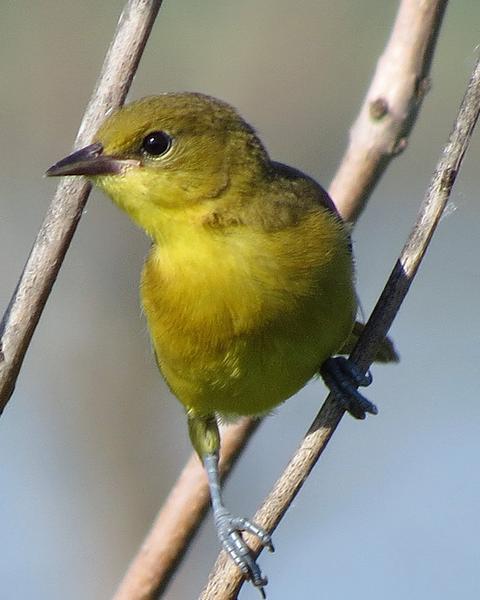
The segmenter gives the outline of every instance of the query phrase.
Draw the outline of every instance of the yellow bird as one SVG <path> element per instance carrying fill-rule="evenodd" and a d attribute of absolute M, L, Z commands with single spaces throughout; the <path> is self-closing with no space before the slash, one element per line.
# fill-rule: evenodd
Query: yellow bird
<path fill-rule="evenodd" d="M 359 419 L 377 409 L 355 389 L 370 381 L 343 357 L 330 358 L 351 342 L 357 307 L 349 232 L 328 195 L 313 179 L 294 169 L 271 160 L 255 132 L 230 105 L 211 97 L 194 93 L 170 93 L 135 101 L 109 116 L 94 137 L 94 143 L 61 160 L 47 171 L 48 176 L 85 175 L 107 194 L 153 241 L 141 278 L 141 298 L 160 371 L 186 411 L 191 441 L 207 472 L 216 527 L 222 545 L 242 571 L 263 591 L 266 580 L 241 536 L 241 530 L 253 533 L 272 550 L 269 534 L 246 519 L 233 517 L 222 502 L 218 470 L 220 441 L 217 420 L 266 413 L 294 394 L 319 372 L 346 410 Z"/>

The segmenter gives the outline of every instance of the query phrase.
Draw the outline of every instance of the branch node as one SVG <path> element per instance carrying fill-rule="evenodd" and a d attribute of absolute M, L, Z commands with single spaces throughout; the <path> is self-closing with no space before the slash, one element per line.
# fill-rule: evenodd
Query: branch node
<path fill-rule="evenodd" d="M 440 189 L 443 191 L 448 191 L 452 187 L 457 175 L 457 169 L 453 168 L 448 168 L 441 174 Z"/>
<path fill-rule="evenodd" d="M 380 120 L 388 114 L 389 108 L 387 100 L 382 97 L 380 97 L 375 100 L 371 101 L 369 105 L 369 109 L 370 117 L 374 120 Z"/>
<path fill-rule="evenodd" d="M 397 156 L 400 154 L 407 148 L 408 144 L 408 138 L 406 137 L 400 137 L 396 142 L 392 150 L 391 155 L 393 156 Z"/>
<path fill-rule="evenodd" d="M 429 91 L 431 90 L 432 86 L 432 82 L 430 76 L 426 76 L 418 79 L 417 80 L 415 88 L 415 93 L 417 102 L 421 102 Z"/>

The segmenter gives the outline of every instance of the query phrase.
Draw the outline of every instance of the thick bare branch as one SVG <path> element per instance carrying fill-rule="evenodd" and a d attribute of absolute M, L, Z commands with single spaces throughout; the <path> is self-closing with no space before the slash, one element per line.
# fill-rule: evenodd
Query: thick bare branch
<path fill-rule="evenodd" d="M 472 75 L 451 134 L 441 156 L 411 233 L 364 330 L 350 357 L 365 371 L 372 362 L 377 344 L 385 336 L 405 297 L 421 262 L 448 200 L 480 111 L 480 59 Z M 264 503 L 253 519 L 270 533 L 278 524 L 319 458 L 344 413 L 343 409 L 329 396 L 306 435 L 302 443 Z M 223 551 L 219 557 L 199 600 L 230 600 L 236 598 L 244 577 Z M 249 539 L 250 543 L 255 552 L 259 552 L 258 540 Z"/>
<path fill-rule="evenodd" d="M 25 354 L 84 208 L 91 187 L 85 180 L 68 178 L 62 180 L 47 213 L 24 269 L 0 326 L 0 412 L 4 409 L 13 391 Z M 76 139 L 75 148 L 88 143 L 109 109 L 123 103 L 131 83 L 156 16 L 161 5 L 161 0 L 130 0 L 122 12 L 116 32 L 108 51 L 94 92 L 88 105 Z"/>
<path fill-rule="evenodd" d="M 430 86 L 428 75 L 436 41 L 448 0 L 402 0 L 391 35 L 384 52 L 378 61 L 376 71 L 356 121 L 351 129 L 349 145 L 339 168 L 330 186 L 330 193 L 345 221 L 356 221 L 364 207 L 373 187 L 393 157 L 405 149 L 408 135 L 415 121 L 423 99 Z"/>
<path fill-rule="evenodd" d="M 380 150 L 375 153 L 375 161 L 371 155 L 369 128 L 376 128 L 375 138 L 378 149 L 394 147 L 397 140 L 405 137 L 413 124 L 421 103 L 420 91 L 425 92 L 427 76 L 435 44 L 447 0 L 402 0 L 388 44 L 378 64 L 374 79 L 356 123 L 352 131 L 351 142 L 331 187 L 332 196 L 343 215 L 350 220 L 355 220 L 361 212 L 376 182 L 389 162 Z M 184 531 L 183 538 L 185 545 L 198 527 L 199 522 L 188 517 L 181 507 L 177 507 L 167 500 L 148 535 L 149 555 L 162 555 L 158 575 L 152 575 L 150 558 L 145 553 L 143 544 L 118 590 L 115 600 L 128 597 L 123 595 L 127 589 L 131 600 L 155 597 L 155 591 L 150 586 L 154 579 L 162 590 L 180 557 L 173 552 L 162 554 L 164 545 L 174 548 L 183 555 L 185 549 L 178 544 L 177 531 Z M 206 482 L 202 475 L 202 466 L 192 457 L 187 464 L 189 476 L 183 471 L 171 493 L 190 500 L 195 506 L 196 518 L 201 519 L 209 504 Z M 222 456 L 225 463 L 231 464 L 235 457 L 229 452 L 238 452 L 244 444 L 239 443 L 239 436 L 249 436 L 253 431 L 242 422 L 226 430 L 222 437 Z M 370 100 L 384 97 L 383 90 L 390 91 L 393 76 L 400 91 L 394 95 L 386 94 L 389 102 L 389 114 L 381 118 L 374 110 L 374 119 L 370 113 L 363 117 Z M 419 88 L 410 83 L 416 79 L 425 83 Z M 151 596 L 142 595 L 144 589 L 152 589 Z M 167 559 L 171 561 L 170 567 L 164 563 Z M 364 171 L 367 162 L 371 167 Z M 199 500 L 205 503 L 200 509 Z M 389 160 L 394 155 L 390 151 Z"/>

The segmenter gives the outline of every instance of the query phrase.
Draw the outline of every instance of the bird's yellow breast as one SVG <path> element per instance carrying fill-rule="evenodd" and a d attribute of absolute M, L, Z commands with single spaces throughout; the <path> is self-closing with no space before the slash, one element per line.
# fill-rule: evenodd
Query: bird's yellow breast
<path fill-rule="evenodd" d="M 328 211 L 320 208 L 304 215 L 298 223 L 284 229 L 269 232 L 240 225 L 221 229 L 190 222 L 175 225 L 175 235 L 162 245 L 154 245 L 144 267 L 141 287 L 142 299 L 159 366 L 173 392 L 186 407 L 199 413 L 258 414 L 269 410 L 293 394 L 311 378 L 325 359 L 339 349 L 351 330 L 356 311 L 351 258 L 344 226 Z"/>

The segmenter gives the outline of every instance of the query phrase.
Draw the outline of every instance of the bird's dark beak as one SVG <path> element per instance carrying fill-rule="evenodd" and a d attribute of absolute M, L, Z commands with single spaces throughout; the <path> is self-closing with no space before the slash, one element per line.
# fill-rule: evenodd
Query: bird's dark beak
<path fill-rule="evenodd" d="M 127 166 L 139 165 L 138 161 L 118 158 L 103 154 L 103 148 L 102 144 L 97 142 L 74 152 L 56 163 L 46 171 L 45 175 L 50 177 L 55 176 L 80 175 L 90 176 L 105 175 L 113 175 L 121 173 Z"/>

